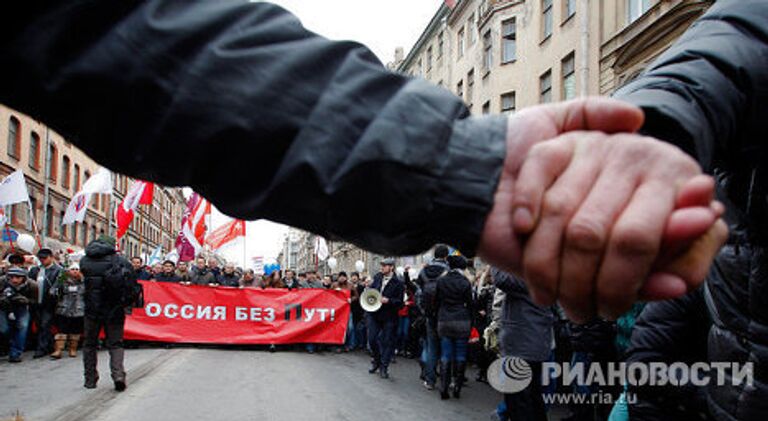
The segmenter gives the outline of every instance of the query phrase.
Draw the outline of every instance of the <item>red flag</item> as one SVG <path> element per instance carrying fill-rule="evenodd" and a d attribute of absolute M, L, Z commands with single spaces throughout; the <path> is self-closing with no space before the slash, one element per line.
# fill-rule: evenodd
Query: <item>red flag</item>
<path fill-rule="evenodd" d="M 139 204 L 143 204 L 150 205 L 153 203 L 154 187 L 154 183 L 150 183 L 144 182 L 145 186 L 140 197 Z"/>
<path fill-rule="evenodd" d="M 144 204 L 148 197 L 148 203 L 152 204 L 153 184 L 140 180 L 136 180 L 130 187 L 121 203 L 115 210 L 115 218 L 117 225 L 117 231 L 116 236 L 118 240 L 125 234 L 133 219 L 135 211 L 139 204 Z M 148 195 L 144 192 L 149 191 Z"/>
<path fill-rule="evenodd" d="M 246 232 L 245 221 L 236 219 L 219 227 L 210 234 L 206 239 L 206 244 L 210 245 L 213 250 L 218 249 L 226 244 L 235 240 L 239 237 L 244 237 Z"/>

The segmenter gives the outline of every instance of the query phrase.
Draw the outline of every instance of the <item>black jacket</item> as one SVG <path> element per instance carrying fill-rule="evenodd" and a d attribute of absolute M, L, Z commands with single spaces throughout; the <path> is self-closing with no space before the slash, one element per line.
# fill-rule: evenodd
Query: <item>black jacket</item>
<path fill-rule="evenodd" d="M 125 317 L 124 308 L 122 304 L 108 297 L 103 278 L 113 263 L 124 266 L 129 272 L 133 273 L 130 263 L 122 256 L 116 255 L 114 247 L 103 241 L 96 240 L 86 246 L 85 255 L 80 262 L 80 268 L 84 277 L 85 287 L 85 317 L 104 320 L 120 320 Z"/>
<path fill-rule="evenodd" d="M 342 237 L 377 252 L 399 255 L 420 252 L 439 242 L 450 243 L 468 254 L 474 251 L 492 202 L 505 154 L 506 116 L 471 117 L 462 100 L 439 86 L 388 71 L 367 48 L 350 41 L 331 41 L 306 30 L 294 16 L 277 6 L 265 2 L 229 1 L 180 2 L 168 0 L 128 1 L 89 0 L 76 2 L 21 2 L 0 17 L 0 101 L 45 122 L 101 164 L 119 173 L 172 186 L 190 186 L 230 216 L 251 220 L 266 218 L 325 235 Z M 251 165 L 256 154 L 264 165 Z"/>
<path fill-rule="evenodd" d="M 239 287 L 240 276 L 236 275 L 238 273 L 228 274 L 222 272 L 217 278 L 217 283 L 223 286 Z"/>
<path fill-rule="evenodd" d="M 437 325 L 437 283 L 438 279 L 449 271 L 447 263 L 443 260 L 435 260 L 420 271 L 418 281 L 421 288 L 416 302 L 432 327 L 436 329 Z"/>
<path fill-rule="evenodd" d="M 382 305 L 379 310 L 371 314 L 376 321 L 398 320 L 398 310 L 403 306 L 404 302 L 405 287 L 404 283 L 394 272 L 391 279 L 387 284 L 385 290 L 381 291 L 384 275 L 380 272 L 374 276 L 371 287 L 380 291 L 383 297 L 389 298 L 389 302 Z"/>
<path fill-rule="evenodd" d="M 707 303 L 714 325 L 709 335 L 708 356 L 710 361 L 755 362 L 754 386 L 713 387 L 709 389 L 710 410 L 719 419 L 763 420 L 768 412 L 768 281 L 768 143 L 765 138 L 768 131 L 768 2 L 761 0 L 720 0 L 669 49 L 656 60 L 643 75 L 616 93 L 618 98 L 640 105 L 647 112 L 644 132 L 680 146 L 699 160 L 705 170 L 716 176 L 719 198 L 727 207 L 725 218 L 731 230 L 727 246 L 718 255 L 706 283 Z"/>
<path fill-rule="evenodd" d="M 181 278 L 174 273 L 169 274 L 171 275 L 164 273 L 166 272 L 161 272 L 153 277 L 154 280 L 158 282 L 164 282 L 177 283 L 181 282 Z"/>
<path fill-rule="evenodd" d="M 55 310 L 58 300 L 55 294 L 52 293 L 56 287 L 63 268 L 54 262 L 51 266 L 45 269 L 45 276 L 44 283 L 37 282 L 38 288 L 42 290 L 42 308 L 51 311 Z M 40 270 L 40 266 L 34 266 L 29 271 L 29 278 L 38 281 L 38 277 Z M 34 303 L 37 303 L 37 297 L 35 297 Z"/>
<path fill-rule="evenodd" d="M 680 362 L 691 365 L 695 363 L 708 361 L 707 352 L 707 340 L 711 324 L 703 293 L 705 289 L 701 288 L 678 299 L 659 302 L 648 303 L 638 317 L 633 330 L 626 360 L 628 364 L 661 362 L 669 364 Z M 656 384 L 651 386 L 647 385 L 629 385 L 629 393 L 636 398 L 636 403 L 628 406 L 631 420 L 647 421 L 696 421 L 708 418 L 699 416 L 708 412 L 705 389 L 690 384 L 679 386 L 668 384 L 664 386 Z"/>
<path fill-rule="evenodd" d="M 473 300 L 471 284 L 464 274 L 459 270 L 453 269 L 437 280 L 436 294 L 437 318 L 437 325 L 438 335 L 442 337 L 459 338 L 469 338 L 471 329 L 472 301 Z"/>

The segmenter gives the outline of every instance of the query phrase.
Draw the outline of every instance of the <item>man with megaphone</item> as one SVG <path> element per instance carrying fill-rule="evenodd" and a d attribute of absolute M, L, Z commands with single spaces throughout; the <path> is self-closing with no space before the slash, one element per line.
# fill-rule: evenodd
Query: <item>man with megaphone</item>
<path fill-rule="evenodd" d="M 375 275 L 369 289 L 377 290 L 380 294 L 379 303 L 361 303 L 366 311 L 369 344 L 372 356 L 372 365 L 368 373 L 374 374 L 379 370 L 381 378 L 389 378 L 388 367 L 393 355 L 395 342 L 395 332 L 398 315 L 397 311 L 403 304 L 405 289 L 404 283 L 397 275 L 394 270 L 395 264 L 394 259 L 388 258 L 381 261 L 381 271 Z"/>

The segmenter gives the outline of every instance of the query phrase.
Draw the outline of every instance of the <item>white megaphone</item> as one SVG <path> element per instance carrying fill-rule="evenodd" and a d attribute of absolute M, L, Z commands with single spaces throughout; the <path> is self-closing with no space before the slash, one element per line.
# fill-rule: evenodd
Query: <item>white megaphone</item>
<path fill-rule="evenodd" d="M 382 305 L 381 298 L 381 293 L 377 290 L 373 288 L 366 288 L 360 296 L 360 302 L 362 309 L 368 312 L 375 312 L 380 309 Z"/>

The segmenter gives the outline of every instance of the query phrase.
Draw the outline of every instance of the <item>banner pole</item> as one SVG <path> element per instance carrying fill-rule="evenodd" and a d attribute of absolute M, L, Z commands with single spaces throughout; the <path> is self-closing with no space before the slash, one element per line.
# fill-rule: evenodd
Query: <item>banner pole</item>
<path fill-rule="evenodd" d="M 32 224 L 34 230 L 38 245 L 39 248 L 43 248 L 42 243 L 39 231 L 37 225 L 33 207 L 31 202 L 31 198 L 30 200 L 29 197 L 27 202 L 29 207 L 29 211 Z"/>

